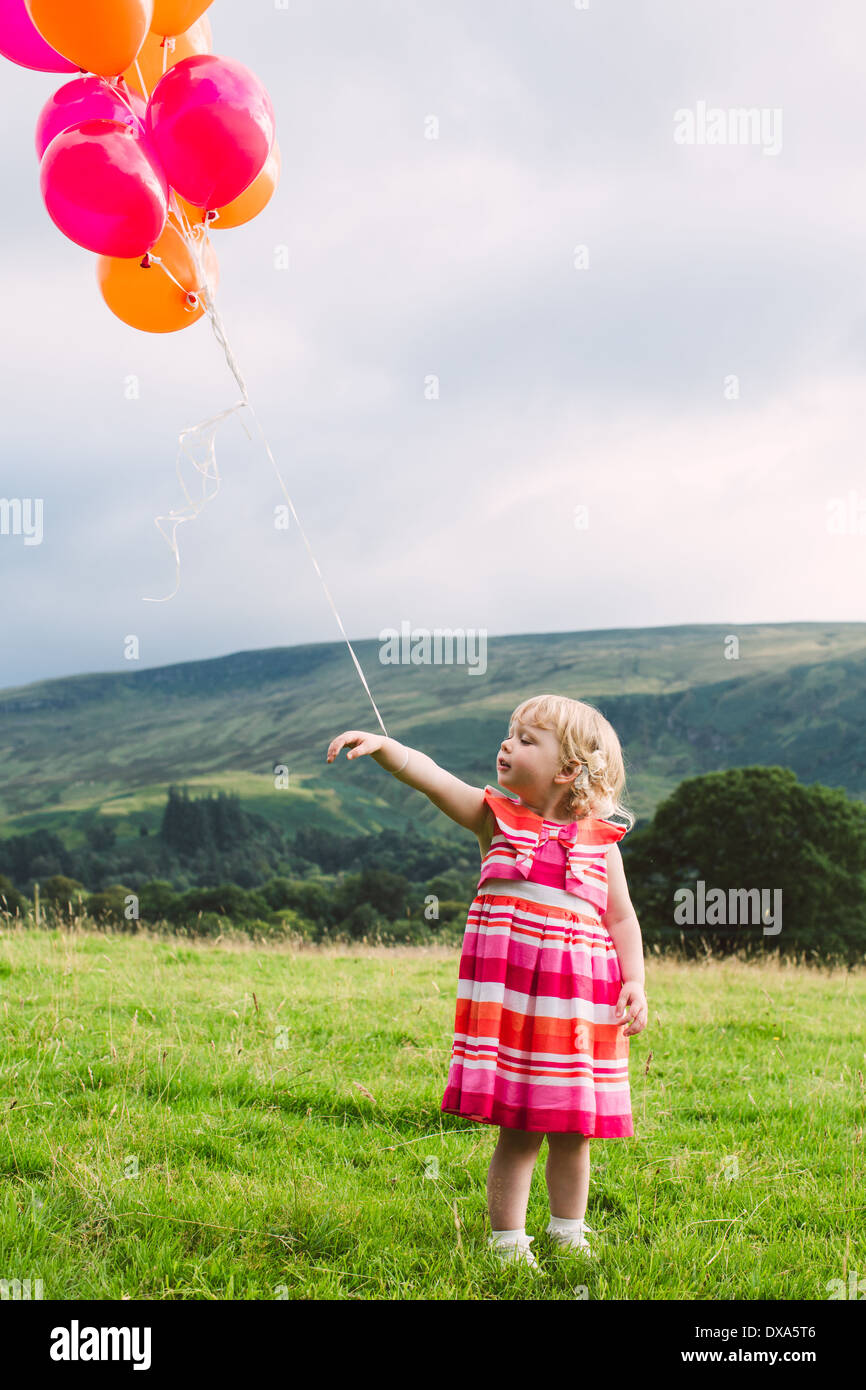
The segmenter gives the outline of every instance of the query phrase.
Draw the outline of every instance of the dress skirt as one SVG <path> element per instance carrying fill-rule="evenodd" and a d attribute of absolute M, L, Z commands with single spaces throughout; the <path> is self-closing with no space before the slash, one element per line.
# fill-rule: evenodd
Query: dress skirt
<path fill-rule="evenodd" d="M 596 1137 L 628 1137 L 634 1134 L 628 1073 L 629 1038 L 624 1035 L 625 1017 L 614 1018 L 622 983 L 621 968 L 614 944 L 593 905 L 565 890 L 526 880 L 488 878 L 480 887 L 470 907 L 462 947 L 453 1040 L 448 1079 L 440 1110 L 483 1123 L 530 1131 L 577 1132 Z"/>

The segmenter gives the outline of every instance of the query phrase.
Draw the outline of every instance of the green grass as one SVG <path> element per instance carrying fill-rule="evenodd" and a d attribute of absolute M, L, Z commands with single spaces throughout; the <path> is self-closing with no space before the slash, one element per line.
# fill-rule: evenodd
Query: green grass
<path fill-rule="evenodd" d="M 0 934 L 1 1278 L 42 1278 L 45 1299 L 478 1299 L 824 1300 L 831 1280 L 866 1276 L 863 1168 L 866 970 L 820 972 L 793 965 L 648 960 L 649 1028 L 632 1041 L 630 1067 L 635 1138 L 592 1141 L 588 1218 L 598 1256 L 589 1262 L 547 1246 L 543 1145 L 534 1176 L 527 1220 L 540 1270 L 496 1265 L 486 1248 L 485 1175 L 498 1130 L 439 1113 L 448 1067 L 458 961 L 457 949 L 307 948 L 96 933 L 7 930 Z"/>

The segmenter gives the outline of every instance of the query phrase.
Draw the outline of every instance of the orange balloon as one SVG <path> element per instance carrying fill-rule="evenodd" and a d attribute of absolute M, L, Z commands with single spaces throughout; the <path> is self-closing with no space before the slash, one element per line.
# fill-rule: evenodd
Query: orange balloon
<path fill-rule="evenodd" d="M 182 59 L 200 54 L 213 54 L 213 36 L 208 16 L 198 20 L 185 32 L 167 40 L 153 30 L 148 34 L 137 57 L 146 90 L 142 88 L 134 62 L 123 75 L 127 83 L 144 98 L 148 98 L 163 75 Z"/>
<path fill-rule="evenodd" d="M 154 0 L 79 0 L 74 5 L 68 0 L 26 0 L 27 11 L 40 34 L 55 50 L 87 72 L 104 76 L 120 76 L 133 62 L 143 44 L 152 22 Z"/>
<path fill-rule="evenodd" d="M 218 210 L 218 218 L 207 221 L 208 231 L 234 228 L 250 221 L 261 212 L 270 200 L 278 185 L 281 168 L 281 158 L 278 142 L 275 140 L 265 165 L 251 185 L 235 199 Z M 190 204 L 173 190 L 191 225 L 202 225 L 206 220 L 206 210 Z"/>
<path fill-rule="evenodd" d="M 155 0 L 153 21 L 150 27 L 157 35 L 175 36 L 185 32 L 209 7 L 212 0 Z"/>
<path fill-rule="evenodd" d="M 169 219 L 162 234 L 148 254 L 160 257 L 167 268 L 184 289 L 179 287 L 158 265 L 142 266 L 143 257 L 121 258 L 98 256 L 97 279 L 102 296 L 111 311 L 124 322 L 135 328 L 152 333 L 163 333 L 181 330 L 196 322 L 205 312 L 200 296 L 204 288 L 189 244 L 176 225 Z M 216 255 L 209 241 L 205 245 L 205 268 L 213 291 L 219 282 L 219 269 Z M 198 303 L 190 303 L 188 295 L 198 295 Z"/>

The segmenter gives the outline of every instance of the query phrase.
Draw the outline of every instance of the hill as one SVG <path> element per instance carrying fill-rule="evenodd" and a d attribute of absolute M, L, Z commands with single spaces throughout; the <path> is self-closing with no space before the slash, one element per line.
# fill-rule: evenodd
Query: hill
<path fill-rule="evenodd" d="M 390 734 L 421 749 L 454 773 L 479 785 L 495 781 L 495 756 L 512 708 L 530 694 L 551 691 L 587 700 L 609 717 L 623 742 L 629 776 L 627 799 L 642 823 L 684 777 L 751 763 L 789 766 L 801 780 L 843 787 L 854 797 L 866 798 L 866 623 L 703 625 L 488 637 L 485 673 L 454 665 L 383 665 L 378 640 L 352 643 Z M 376 719 L 343 641 L 235 654 L 157 668 L 67 677 L 0 691 L 0 747 L 4 759 L 0 796 L 0 835 L 42 828 L 60 831 L 74 845 L 95 814 L 112 818 L 120 837 L 157 829 L 169 784 L 238 794 L 244 805 L 288 831 L 314 825 L 342 834 L 408 826 L 466 838 L 422 796 L 390 778 L 372 762 L 325 764 L 327 742 L 345 728 L 377 729 Z M 274 766 L 288 767 L 288 788 L 275 788 Z M 737 659 L 726 657 L 731 633 L 740 642 Z"/>

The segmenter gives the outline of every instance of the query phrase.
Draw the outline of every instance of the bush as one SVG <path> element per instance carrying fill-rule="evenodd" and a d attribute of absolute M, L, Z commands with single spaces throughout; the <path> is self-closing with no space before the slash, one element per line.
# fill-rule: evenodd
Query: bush
<path fill-rule="evenodd" d="M 201 913 L 209 914 L 216 913 L 235 922 L 244 922 L 257 918 L 267 918 L 270 905 L 265 897 L 259 893 L 245 890 L 234 884 L 223 884 L 217 887 L 192 889 L 183 895 L 179 914 L 186 920 Z"/>
<path fill-rule="evenodd" d="M 137 929 L 138 917 L 127 917 L 127 899 L 135 896 L 129 888 L 118 884 L 111 884 L 104 890 L 89 895 L 86 904 L 87 913 L 100 925 L 118 926 L 133 931 Z"/>
<path fill-rule="evenodd" d="M 0 918 L 7 916 L 13 917 L 18 916 L 23 917 L 27 911 L 29 906 L 27 899 L 14 888 L 10 880 L 4 875 L 0 874 Z"/>
<path fill-rule="evenodd" d="M 474 895 L 477 883 L 478 873 L 472 874 L 467 874 L 456 869 L 450 869 L 428 880 L 424 888 L 424 894 L 433 894 L 442 899 L 450 901 L 460 900 L 466 898 L 466 908 Z"/>
<path fill-rule="evenodd" d="M 213 937 L 230 934 L 235 926 L 231 920 L 212 911 L 203 911 L 185 919 L 180 930 L 182 934 L 194 937 Z"/>
<path fill-rule="evenodd" d="M 48 877 L 40 886 L 40 896 L 41 900 L 63 914 L 73 914 L 79 910 L 87 895 L 87 890 L 84 884 L 67 876 L 55 874 Z"/>
<path fill-rule="evenodd" d="M 179 915 L 183 900 L 182 894 L 176 892 L 172 884 L 164 880 L 151 880 L 142 885 L 139 893 L 141 918 L 150 922 L 162 920 L 175 921 Z"/>
<path fill-rule="evenodd" d="M 465 924 L 458 921 L 443 923 L 433 938 L 437 945 L 449 946 L 457 948 L 462 947 L 465 934 Z"/>
<path fill-rule="evenodd" d="M 434 937 L 430 930 L 430 924 L 422 920 L 402 918 L 395 921 L 383 923 L 382 929 L 379 933 L 381 940 L 386 943 L 429 944 Z"/>
<path fill-rule="evenodd" d="M 279 909 L 268 914 L 267 925 L 272 931 L 282 928 L 285 933 L 298 937 L 307 942 L 317 942 L 321 937 L 321 930 L 317 924 L 291 908 Z"/>
<path fill-rule="evenodd" d="M 341 916 L 333 884 L 312 880 L 291 880 L 284 878 L 273 878 L 259 892 L 273 910 L 294 909 L 303 917 L 314 923 L 320 928 L 333 925 Z"/>
<path fill-rule="evenodd" d="M 444 927 L 459 927 L 461 935 L 465 927 L 469 908 L 468 902 L 447 899 L 439 900 L 438 904 L 429 905 L 438 907 L 438 916 L 427 918 L 425 914 L 426 906 L 422 898 L 418 913 L 421 921 L 430 933 L 436 937 L 440 936 Z"/>
<path fill-rule="evenodd" d="M 357 904 L 350 912 L 338 925 L 337 935 L 356 940 L 366 937 L 368 941 L 374 938 L 390 927 L 390 922 L 378 913 L 370 903 L 362 902 Z"/>

